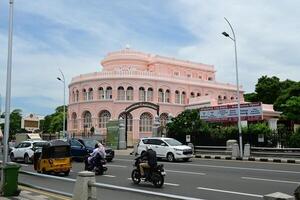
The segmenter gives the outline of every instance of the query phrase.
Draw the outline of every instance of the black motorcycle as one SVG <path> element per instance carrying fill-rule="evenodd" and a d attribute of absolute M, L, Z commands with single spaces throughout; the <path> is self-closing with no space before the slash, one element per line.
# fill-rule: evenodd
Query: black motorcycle
<path fill-rule="evenodd" d="M 107 167 L 105 166 L 106 162 L 107 161 L 98 154 L 90 161 L 90 164 L 88 161 L 88 157 L 90 156 L 86 156 L 84 160 L 85 164 L 85 170 L 90 171 L 96 172 L 95 173 L 95 175 L 103 175 L 106 170 L 107 172 Z"/>
<path fill-rule="evenodd" d="M 159 188 L 163 186 L 164 182 L 164 177 L 166 174 L 164 170 L 164 167 L 161 163 L 153 168 L 148 169 L 144 169 L 145 175 L 145 182 L 151 182 L 157 188 Z M 141 158 L 137 158 L 135 159 L 135 163 L 134 165 L 135 169 L 133 169 L 131 176 L 132 180 L 134 183 L 135 184 L 139 184 L 142 179 L 139 168 L 139 164 L 143 161 L 142 160 Z"/>

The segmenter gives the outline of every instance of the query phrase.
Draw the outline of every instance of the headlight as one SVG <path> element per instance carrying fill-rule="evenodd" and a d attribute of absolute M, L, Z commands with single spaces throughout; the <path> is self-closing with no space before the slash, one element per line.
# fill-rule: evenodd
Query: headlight
<path fill-rule="evenodd" d="M 182 151 L 184 150 L 180 149 L 174 148 L 175 151 Z"/>

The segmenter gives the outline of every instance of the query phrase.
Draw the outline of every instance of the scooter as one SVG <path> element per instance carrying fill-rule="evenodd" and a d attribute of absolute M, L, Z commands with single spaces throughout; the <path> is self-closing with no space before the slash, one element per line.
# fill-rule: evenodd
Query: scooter
<path fill-rule="evenodd" d="M 164 176 L 166 175 L 163 164 L 160 164 L 153 168 L 148 169 L 144 169 L 145 174 L 145 178 L 144 181 L 147 182 L 151 182 L 156 188 L 160 188 L 163 186 L 164 182 Z M 143 161 L 142 160 L 141 158 L 136 158 L 135 161 L 134 167 L 136 168 L 132 170 L 131 177 L 134 184 L 139 184 L 142 179 L 139 168 L 139 164 Z"/>
<path fill-rule="evenodd" d="M 96 172 L 95 173 L 95 175 L 103 175 L 106 170 L 107 172 L 106 161 L 104 158 L 102 158 L 98 153 L 94 159 L 93 157 L 89 164 L 88 159 L 89 156 L 86 156 L 85 159 L 85 170 L 90 171 Z"/>

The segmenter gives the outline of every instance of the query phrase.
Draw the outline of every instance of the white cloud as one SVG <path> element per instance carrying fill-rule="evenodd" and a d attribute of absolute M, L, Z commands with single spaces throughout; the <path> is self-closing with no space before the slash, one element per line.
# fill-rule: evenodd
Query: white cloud
<path fill-rule="evenodd" d="M 300 30 L 298 10 L 300 3 L 292 0 L 282 1 L 258 0 L 249 2 L 232 0 L 225 1 L 217 0 L 206 1 L 202 0 L 152 1 L 104 1 L 92 0 L 88 2 L 76 0 L 55 0 L 47 1 L 38 0 L 34 1 L 15 1 L 15 19 L 14 26 L 12 96 L 18 98 L 33 97 L 32 101 L 41 106 L 46 104 L 54 108 L 62 103 L 62 84 L 55 79 L 60 74 L 57 68 L 61 68 L 65 75 L 67 83 L 71 82 L 71 78 L 80 74 L 93 72 L 101 69 L 100 62 L 107 52 L 123 48 L 128 43 L 137 50 L 215 65 L 218 81 L 235 83 L 234 52 L 232 41 L 220 34 L 224 31 L 231 33 L 229 28 L 223 17 L 227 17 L 233 25 L 237 38 L 238 58 L 240 82 L 247 92 L 252 92 L 258 78 L 264 75 L 274 75 L 283 79 L 287 78 L 298 81 L 300 72 L 298 55 L 300 43 L 299 30 Z M 7 41 L 7 15 L 8 5 L 2 2 L 0 16 L 0 92 L 3 98 L 5 92 Z M 46 102 L 38 103 L 42 97 Z"/>

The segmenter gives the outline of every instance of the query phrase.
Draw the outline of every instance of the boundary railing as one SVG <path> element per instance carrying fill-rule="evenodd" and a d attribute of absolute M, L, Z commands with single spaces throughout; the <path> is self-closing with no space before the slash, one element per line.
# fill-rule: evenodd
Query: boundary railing
<path fill-rule="evenodd" d="M 119 186 L 108 184 L 94 182 L 88 181 L 86 186 L 82 185 L 81 185 L 80 189 L 81 188 L 84 190 L 85 187 L 90 188 L 94 187 L 97 188 L 102 188 L 106 189 L 122 191 L 127 192 L 132 192 L 141 194 L 145 194 L 155 196 L 167 198 L 171 199 L 186 200 L 201 200 L 203 199 L 196 198 L 177 195 L 165 193 L 149 191 L 145 190 L 132 188 L 128 187 Z M 65 181 L 77 184 L 78 180 L 64 177 L 60 177 L 56 176 L 42 174 L 20 170 L 19 173 L 22 174 L 28 175 L 45 178 L 49 178 L 57 180 Z M 56 194 L 62 195 L 74 199 L 74 194 L 59 191 L 52 189 L 47 188 L 47 187 L 38 186 L 20 181 L 18 183 L 21 185 L 37 189 L 42 190 Z M 93 172 L 89 172 L 87 173 L 91 173 Z"/>
<path fill-rule="evenodd" d="M 231 155 L 232 153 L 232 148 L 229 148 L 225 146 L 195 146 L 194 149 L 194 153 L 197 154 L 205 154 L 222 155 Z"/>

